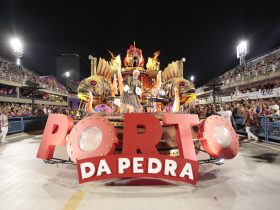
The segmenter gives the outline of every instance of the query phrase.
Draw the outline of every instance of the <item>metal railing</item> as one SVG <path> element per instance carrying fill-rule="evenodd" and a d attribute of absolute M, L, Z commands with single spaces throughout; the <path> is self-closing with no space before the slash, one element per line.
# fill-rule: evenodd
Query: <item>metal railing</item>
<path fill-rule="evenodd" d="M 3 80 L 11 82 L 20 83 L 18 84 L 24 85 L 24 83 L 25 81 L 21 79 L 22 80 L 14 78 L 10 76 L 11 77 L 7 76 L 0 75 L 0 80 Z"/>
<path fill-rule="evenodd" d="M 279 71 L 280 69 L 279 54 L 280 56 L 280 47 L 278 47 L 273 49 L 259 55 L 246 61 L 246 64 L 253 65 L 253 69 L 252 67 L 251 70 L 243 72 L 239 72 L 240 70 L 238 66 L 231 69 L 225 72 L 226 73 L 216 78 L 221 81 L 225 81 L 224 87 L 235 85 L 237 85 L 232 83 L 238 83 L 242 81 L 246 80 L 273 72 L 274 71 Z M 278 58 L 278 61 L 273 64 L 271 64 L 268 62 L 262 66 L 257 68 L 256 64 L 261 62 L 262 61 L 264 62 L 265 58 L 271 56 L 271 55 L 275 55 L 277 59 L 274 59 L 275 62 Z M 197 88 L 197 93 L 200 94 L 204 92 L 203 89 L 206 86 L 201 86 L 203 87 Z M 229 74 L 229 77 L 223 79 L 223 75 L 226 75 Z"/>
<path fill-rule="evenodd" d="M 225 83 L 223 85 L 223 87 L 235 86 L 240 82 L 250 80 L 254 78 L 257 78 L 261 76 L 266 75 L 270 73 L 280 71 L 280 62 L 276 65 L 275 66 L 275 70 L 274 67 L 271 65 L 262 67 L 258 70 L 253 70 L 242 73 L 239 74 L 227 79 L 223 79 L 225 80 Z"/>
<path fill-rule="evenodd" d="M 227 78 L 223 79 L 223 83 L 224 82 L 222 86 L 224 88 L 230 87 L 238 85 L 238 83 L 251 80 L 251 79 L 261 77 L 261 76 L 271 74 L 269 73 L 280 71 L 280 63 L 279 61 L 277 65 L 275 65 L 275 69 L 271 66 L 265 66 L 263 67 L 259 70 L 253 70 L 238 74 L 229 78 Z M 204 89 L 207 86 L 203 86 L 201 87 L 196 89 L 196 94 L 201 94 L 205 92 Z"/>
<path fill-rule="evenodd" d="M 9 127 L 8 130 L 8 134 L 11 134 L 19 132 L 26 132 L 39 129 L 43 129 L 45 126 L 47 120 L 47 116 L 33 117 L 35 116 L 26 116 L 22 117 L 14 117 L 8 118 Z"/>
<path fill-rule="evenodd" d="M 14 82 L 20 84 L 20 86 L 25 85 L 25 79 L 17 78 L 14 77 L 10 75 L 2 74 L 2 72 L 0 72 L 0 80 L 4 80 L 10 82 Z M 41 82 L 39 82 L 44 89 L 52 91 L 58 93 L 64 94 L 68 94 L 68 91 L 65 89 L 61 89 L 57 87 L 53 87 L 48 85 L 49 84 L 41 84 Z M 32 74 L 36 76 L 36 77 L 40 77 L 40 76 L 31 70 L 24 66 L 21 66 L 22 70 L 23 70 Z M 14 63 L 13 62 L 0 56 L 0 60 L 3 64 L 4 63 L 8 62 L 10 64 Z"/>
<path fill-rule="evenodd" d="M 256 56 L 246 61 L 246 63 L 250 63 L 255 62 L 255 61 L 267 56 L 271 55 L 272 54 L 279 53 L 280 51 L 280 46 L 277 47 L 272 49 Z"/>
<path fill-rule="evenodd" d="M 21 86 L 25 85 L 25 81 L 24 79 L 20 79 L 14 78 L 10 76 L 6 76 L 0 75 L 0 80 L 4 80 L 10 82 L 10 83 L 13 82 L 17 83 Z M 46 85 L 48 84 L 43 84 L 40 82 L 38 83 L 41 85 L 42 89 L 48 90 L 56 93 L 63 94 L 68 94 L 68 91 L 64 90 L 60 90 L 59 88 L 55 88 L 51 86 Z"/>
<path fill-rule="evenodd" d="M 257 125 L 251 127 L 253 133 L 259 137 L 263 138 L 265 142 L 271 141 L 271 140 L 280 142 L 280 117 L 264 116 L 259 116 L 257 117 L 258 121 Z M 243 120 L 244 120 L 243 116 L 235 116 L 236 130 L 237 134 L 238 133 L 246 134 L 245 130 L 245 126 L 243 124 Z"/>
<path fill-rule="evenodd" d="M 276 141 L 280 142 L 280 117 L 262 116 L 258 116 L 258 121 L 257 125 L 251 127 L 253 133 L 259 137 L 263 138 L 265 142 L 274 141 Z M 34 117 L 32 116 L 28 116 L 24 117 L 13 117 L 8 119 L 9 121 L 9 127 L 8 134 L 12 134 L 13 133 L 30 131 L 44 128 L 47 120 L 47 116 Z M 237 133 L 246 134 L 245 130 L 245 126 L 243 124 L 243 120 L 244 120 L 243 116 L 235 116 L 236 130 Z"/>

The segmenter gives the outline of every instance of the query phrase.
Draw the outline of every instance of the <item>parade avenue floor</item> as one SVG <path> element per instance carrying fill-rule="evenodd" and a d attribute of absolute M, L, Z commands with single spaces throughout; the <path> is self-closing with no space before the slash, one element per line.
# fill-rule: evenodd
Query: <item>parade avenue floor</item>
<path fill-rule="evenodd" d="M 124 210 L 148 209 L 155 210 L 177 210 L 212 209 L 231 210 L 244 209 L 249 210 L 264 209 L 268 210 L 279 209 L 280 203 L 280 146 L 273 144 L 241 142 L 240 151 L 236 158 L 227 161 L 222 165 L 205 164 L 200 166 L 200 173 L 197 186 L 161 180 L 145 179 L 133 179 L 111 180 L 104 182 L 92 182 L 79 185 L 78 183 L 76 167 L 74 165 L 46 164 L 41 160 L 36 158 L 37 151 L 41 137 L 41 132 L 34 132 L 30 134 L 19 133 L 8 137 L 9 143 L 0 145 L 0 210 L 18 209 L 23 210 L 39 209 L 46 210 L 82 209 L 101 210 L 105 209 Z M 55 156 L 67 159 L 66 146 L 56 149 Z"/>

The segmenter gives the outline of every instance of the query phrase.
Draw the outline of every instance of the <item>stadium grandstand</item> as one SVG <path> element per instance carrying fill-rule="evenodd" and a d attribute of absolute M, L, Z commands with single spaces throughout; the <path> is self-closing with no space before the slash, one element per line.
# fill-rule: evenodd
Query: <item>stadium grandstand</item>
<path fill-rule="evenodd" d="M 37 74 L 33 71 L 25 67 L 14 63 L 0 56 L 0 108 L 8 110 L 8 117 L 31 116 L 32 114 L 32 91 L 29 84 L 33 84 L 38 86 L 34 92 L 34 97 L 35 109 L 33 114 L 36 116 L 48 115 L 50 113 L 63 113 L 74 114 L 74 110 L 78 105 L 79 101 L 75 94 L 70 94 L 67 88 L 58 81 L 55 77 L 51 75 L 47 76 L 41 76 Z"/>
<path fill-rule="evenodd" d="M 248 60 L 245 64 L 241 66 L 237 66 L 221 75 L 213 80 L 209 81 L 209 84 L 213 83 L 220 84 L 219 90 L 216 94 L 216 102 L 222 102 L 237 101 L 243 99 L 260 99 L 278 97 L 280 96 L 280 47 L 270 51 L 255 58 Z M 206 104 L 213 103 L 213 90 L 206 84 L 196 90 L 197 96 L 197 102 L 200 104 Z"/>
<path fill-rule="evenodd" d="M 214 79 L 210 81 L 205 85 L 196 89 L 197 98 L 196 104 L 189 107 L 182 107 L 183 112 L 198 114 L 200 118 L 204 118 L 213 114 L 218 114 L 225 106 L 233 112 L 233 116 L 239 123 L 246 107 L 249 104 L 258 116 L 279 117 L 280 91 L 280 47 L 279 47 L 247 61 L 244 65 L 237 66 Z M 8 117 L 37 116 L 45 116 L 51 113 L 64 113 L 74 115 L 74 110 L 78 108 L 79 101 L 75 92 L 78 84 L 69 78 L 67 82 L 67 88 L 63 85 L 53 75 L 45 76 L 40 76 L 33 71 L 23 66 L 20 66 L 4 58 L 0 57 L 0 103 L 1 109 L 8 109 Z M 26 84 L 31 83 L 38 84 L 38 90 L 34 93 L 35 101 L 35 108 L 33 115 L 31 106 L 32 100 L 32 93 Z M 269 120 L 275 122 L 279 120 L 277 117 Z M 211 84 L 217 84 L 217 88 L 211 88 Z"/>
<path fill-rule="evenodd" d="M 280 210 L 280 201 L 280 1 L 265 0 L 225 1 L 89 1 L 45 1 L 1 0 L 0 17 L 0 210 L 144 210 Z"/>
<path fill-rule="evenodd" d="M 262 138 L 266 141 L 280 141 L 280 115 L 279 111 L 280 101 L 280 48 L 270 51 L 255 58 L 248 60 L 244 65 L 238 66 L 228 71 L 196 90 L 197 96 L 196 106 L 191 106 L 189 112 L 191 113 L 198 114 L 200 118 L 204 118 L 214 114 L 220 115 L 220 113 L 227 110 L 231 111 L 235 124 L 235 128 L 237 132 L 245 134 L 248 133 L 244 128 L 244 118 L 249 109 L 255 114 L 256 122 L 252 128 L 254 134 L 259 137 L 260 142 Z"/>

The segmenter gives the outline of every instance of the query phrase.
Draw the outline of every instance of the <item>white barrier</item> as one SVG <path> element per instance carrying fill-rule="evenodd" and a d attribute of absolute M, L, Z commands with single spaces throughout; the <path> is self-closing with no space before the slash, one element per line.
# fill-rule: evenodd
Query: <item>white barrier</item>
<path fill-rule="evenodd" d="M 244 93 L 239 93 L 232 96 L 227 96 L 221 97 L 222 102 L 228 102 L 238 100 L 240 100 L 245 99 L 243 100 L 250 99 L 262 99 L 267 98 L 280 97 L 280 88 L 275 88 L 270 91 L 265 90 L 263 91 L 250 92 Z"/>

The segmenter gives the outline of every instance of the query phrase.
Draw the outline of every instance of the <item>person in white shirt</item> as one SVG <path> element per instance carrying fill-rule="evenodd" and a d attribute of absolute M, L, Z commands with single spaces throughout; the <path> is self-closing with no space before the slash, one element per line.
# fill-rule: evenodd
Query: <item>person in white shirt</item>
<path fill-rule="evenodd" d="M 46 104 L 43 109 L 45 115 L 49 114 L 48 113 L 48 109 L 47 111 Z"/>
<path fill-rule="evenodd" d="M 279 116 L 280 114 L 279 109 L 279 105 L 277 105 L 275 100 L 272 100 L 272 105 L 269 107 L 271 111 L 274 110 L 275 110 L 276 113 L 275 114 Z"/>
<path fill-rule="evenodd" d="M 222 111 L 219 111 L 218 114 L 222 117 L 226 119 L 230 124 L 231 122 L 231 124 L 235 129 L 235 123 L 232 116 L 232 111 L 228 108 L 230 107 L 227 106 L 223 107 Z"/>
<path fill-rule="evenodd" d="M 0 143 L 6 143 L 6 136 L 8 132 L 8 121 L 7 112 L 6 110 L 2 110 L 1 112 L 0 110 L 0 126 L 1 130 L 0 135 Z"/>

